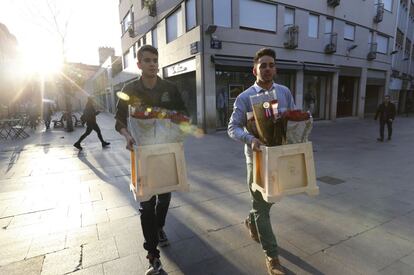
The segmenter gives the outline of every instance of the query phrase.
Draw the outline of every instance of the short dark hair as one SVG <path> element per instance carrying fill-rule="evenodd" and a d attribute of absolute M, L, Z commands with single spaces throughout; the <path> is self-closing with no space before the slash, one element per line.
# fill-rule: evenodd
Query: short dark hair
<path fill-rule="evenodd" d="M 254 64 L 257 64 L 259 59 L 264 56 L 269 56 L 275 59 L 276 61 L 276 53 L 273 49 L 269 48 L 263 48 L 256 52 L 256 53 L 254 57 Z"/>
<path fill-rule="evenodd" d="M 143 52 L 147 51 L 148 52 L 152 53 L 158 56 L 158 50 L 154 47 L 150 45 L 144 45 L 138 49 L 137 54 L 138 61 L 140 61 L 143 55 Z"/>

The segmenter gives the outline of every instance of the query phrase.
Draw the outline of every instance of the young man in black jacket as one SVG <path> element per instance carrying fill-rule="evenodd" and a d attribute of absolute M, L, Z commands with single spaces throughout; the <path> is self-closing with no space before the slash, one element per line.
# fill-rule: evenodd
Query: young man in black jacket
<path fill-rule="evenodd" d="M 125 137 L 127 150 L 132 150 L 133 146 L 136 142 L 128 130 L 127 125 L 128 109 L 128 105 L 147 107 L 159 107 L 171 110 L 186 112 L 185 106 L 177 87 L 169 81 L 164 80 L 157 76 L 158 70 L 158 53 L 157 49 L 149 45 L 145 45 L 140 48 L 137 54 L 138 60 L 137 64 L 142 73 L 140 78 L 126 85 L 122 91 L 128 95 L 128 99 L 124 100 L 120 99 L 117 104 L 116 121 L 115 127 L 118 132 Z M 146 274 L 159 274 L 162 270 L 160 259 L 160 252 L 157 248 L 158 245 L 165 246 L 169 244 L 167 237 L 163 229 L 171 198 L 171 193 L 166 193 L 153 196 L 150 200 L 140 203 L 141 224 L 145 240 L 144 249 L 148 251 L 147 259 L 149 260 L 150 265 Z"/>
<path fill-rule="evenodd" d="M 390 97 L 391 96 L 388 95 L 384 96 L 384 103 L 380 104 L 378 108 L 375 117 L 375 121 L 379 116 L 380 128 L 380 138 L 376 139 L 381 142 L 385 141 L 384 140 L 384 128 L 386 123 L 388 130 L 388 140 L 391 140 L 392 134 L 392 122 L 394 121 L 396 113 L 396 109 L 394 104 L 390 101 Z"/>

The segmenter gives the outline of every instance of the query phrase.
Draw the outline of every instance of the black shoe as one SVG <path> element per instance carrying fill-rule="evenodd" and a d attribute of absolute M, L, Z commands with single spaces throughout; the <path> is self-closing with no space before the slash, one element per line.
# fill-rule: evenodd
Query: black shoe
<path fill-rule="evenodd" d="M 160 229 L 158 233 L 159 242 L 159 246 L 162 247 L 168 246 L 169 244 L 168 238 L 167 238 L 166 234 L 163 229 Z"/>
<path fill-rule="evenodd" d="M 156 275 L 161 274 L 162 271 L 163 273 L 162 265 L 160 259 L 151 255 L 148 255 L 147 258 L 149 261 L 149 266 L 145 274 L 146 275 Z M 163 274 L 165 274 L 164 272 Z"/>
<path fill-rule="evenodd" d="M 384 141 L 383 138 L 377 138 L 377 141 L 382 142 Z"/>
<path fill-rule="evenodd" d="M 103 142 L 102 143 L 102 147 L 104 147 L 104 148 L 108 146 L 109 144 L 110 146 L 110 143 L 105 141 Z"/>
<path fill-rule="evenodd" d="M 73 146 L 80 150 L 82 150 L 83 149 L 80 144 L 80 143 L 77 142 L 73 144 Z"/>
<path fill-rule="evenodd" d="M 391 139 L 391 137 L 387 137 L 389 138 L 386 140 L 390 141 Z"/>

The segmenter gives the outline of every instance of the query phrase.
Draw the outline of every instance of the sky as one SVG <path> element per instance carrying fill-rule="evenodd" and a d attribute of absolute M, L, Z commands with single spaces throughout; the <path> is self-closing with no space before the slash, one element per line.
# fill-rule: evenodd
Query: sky
<path fill-rule="evenodd" d="M 15 35 L 18 41 L 20 52 L 26 61 L 27 66 L 40 67 L 52 70 L 57 64 L 62 52 L 61 47 L 61 40 L 54 23 L 51 10 L 56 14 L 57 24 L 62 30 L 67 22 L 67 32 L 65 44 L 67 62 L 79 62 L 96 65 L 99 63 L 98 50 L 99 46 L 114 47 L 117 55 L 120 55 L 121 49 L 120 44 L 121 30 L 118 12 L 118 0 L 0 0 L 0 22 L 6 25 L 11 33 Z M 50 2 L 50 8 L 46 5 Z"/>

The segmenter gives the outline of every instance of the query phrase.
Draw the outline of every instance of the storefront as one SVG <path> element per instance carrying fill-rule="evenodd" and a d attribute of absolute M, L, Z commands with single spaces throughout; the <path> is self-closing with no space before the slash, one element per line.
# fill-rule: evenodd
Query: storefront
<path fill-rule="evenodd" d="M 192 124 L 197 124 L 197 105 L 196 82 L 196 61 L 194 58 L 163 68 L 163 74 L 164 78 L 175 83 L 180 93 L 186 107 L 190 116 Z"/>
<path fill-rule="evenodd" d="M 247 66 L 243 67 L 222 66 L 216 65 L 216 112 L 217 110 L 216 119 L 216 125 L 217 129 L 222 129 L 226 128 L 230 117 L 233 110 L 233 106 L 236 98 L 239 94 L 255 83 L 256 79 L 252 72 L 252 67 Z M 276 83 L 286 86 L 294 92 L 295 76 L 295 71 L 284 71 L 282 70 L 277 73 L 275 80 Z"/>
<path fill-rule="evenodd" d="M 323 74 L 317 73 L 307 72 L 304 77 L 304 81 L 303 86 L 304 89 L 303 94 L 303 110 L 311 112 L 314 119 L 326 119 L 328 114 L 327 113 L 329 106 L 328 94 L 329 76 L 328 74 Z"/>
<path fill-rule="evenodd" d="M 356 114 L 357 93 L 358 89 L 358 78 L 353 77 L 340 76 L 338 82 L 337 110 L 337 116 L 338 118 L 342 117 L 346 117 L 355 116 Z"/>

